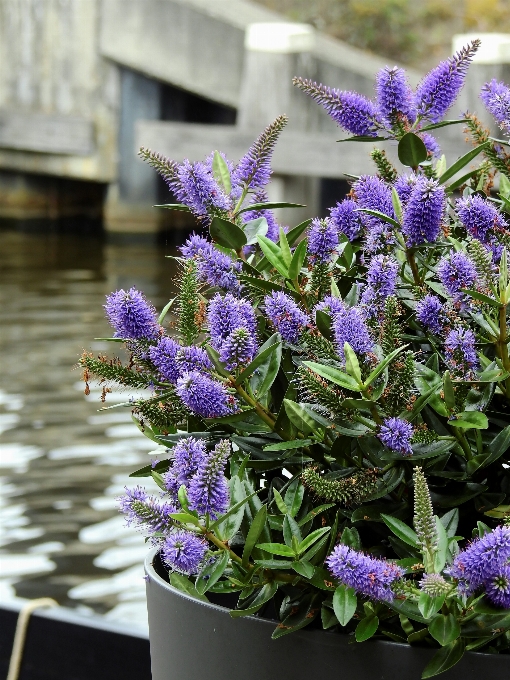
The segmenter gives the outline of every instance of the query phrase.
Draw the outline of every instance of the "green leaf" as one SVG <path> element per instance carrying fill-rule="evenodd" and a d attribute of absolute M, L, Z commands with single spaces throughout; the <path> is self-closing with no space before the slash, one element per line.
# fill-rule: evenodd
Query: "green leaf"
<path fill-rule="evenodd" d="M 353 588 L 349 588 L 345 585 L 342 584 L 336 588 L 333 597 L 333 610 L 341 626 L 346 626 L 355 614 L 357 605 L 357 597 Z"/>
<path fill-rule="evenodd" d="M 412 132 L 408 132 L 403 136 L 398 145 L 398 158 L 403 165 L 411 167 L 417 167 L 421 163 L 427 160 L 428 154 L 424 143 L 421 138 Z"/>
<path fill-rule="evenodd" d="M 429 625 L 428 629 L 432 637 L 444 647 L 444 646 L 448 645 L 458 638 L 461 632 L 460 626 L 454 614 L 451 613 L 447 614 L 438 614 Z"/>
<path fill-rule="evenodd" d="M 209 601 L 205 595 L 198 592 L 194 584 L 189 581 L 187 577 L 181 574 L 175 572 L 171 572 L 169 576 L 171 585 L 178 590 L 194 598 L 207 602 Z"/>
<path fill-rule="evenodd" d="M 203 594 L 213 586 L 222 576 L 229 562 L 229 551 L 223 550 L 220 555 L 212 562 L 207 564 L 205 568 L 198 574 L 195 586 L 198 593 Z"/>
<path fill-rule="evenodd" d="M 219 358 L 219 353 L 213 348 L 208 344 L 204 347 L 216 371 L 221 375 L 228 378 L 229 375 Z"/>
<path fill-rule="evenodd" d="M 333 339 L 332 324 L 332 317 L 326 312 L 318 309 L 315 313 L 317 327 L 323 337 L 330 341 Z"/>
<path fill-rule="evenodd" d="M 311 223 L 313 219 L 307 219 L 295 227 L 287 233 L 287 240 L 288 244 L 292 247 L 299 237 L 303 234 L 306 229 Z"/>
<path fill-rule="evenodd" d="M 167 209 L 172 210 L 190 212 L 190 208 L 187 206 L 183 204 L 157 204 L 152 207 L 158 207 Z"/>
<path fill-rule="evenodd" d="M 257 545 L 258 548 L 273 555 L 278 555 L 286 557 L 293 557 L 295 554 L 291 548 L 286 545 L 278 543 L 262 543 Z"/>
<path fill-rule="evenodd" d="M 295 402 L 289 399 L 284 399 L 283 403 L 284 405 L 285 411 L 291 423 L 295 425 L 297 429 L 305 434 L 312 432 L 315 426 L 315 422 L 301 406 Z"/>
<path fill-rule="evenodd" d="M 164 307 L 160 314 L 158 318 L 158 324 L 162 324 L 168 312 L 171 308 L 176 298 L 172 298 Z"/>
<path fill-rule="evenodd" d="M 278 345 L 275 351 L 271 353 L 261 365 L 256 373 L 252 377 L 250 381 L 250 387 L 256 394 L 259 400 L 267 394 L 277 376 L 280 367 L 282 356 L 282 346 L 280 334 L 276 334 L 266 342 L 271 341 L 275 336 L 278 340 Z M 261 349 L 265 347 L 265 342 Z"/>
<path fill-rule="evenodd" d="M 232 515 L 236 514 L 240 508 L 244 506 L 248 501 L 255 497 L 258 492 L 254 491 L 241 500 L 230 508 L 227 513 L 226 513 L 210 525 L 210 529 L 214 530 L 228 518 Z"/>
<path fill-rule="evenodd" d="M 171 513 L 170 516 L 175 521 L 186 524 L 192 524 L 198 526 L 199 522 L 198 518 L 188 513 L 184 512 L 177 512 L 175 513 Z"/>
<path fill-rule="evenodd" d="M 356 380 L 358 384 L 362 384 L 362 379 L 361 372 L 357 356 L 352 348 L 348 342 L 344 342 L 344 346 L 345 364 L 346 372 L 350 375 Z"/>
<path fill-rule="evenodd" d="M 407 544 L 418 550 L 419 548 L 419 544 L 418 537 L 415 531 L 409 527 L 402 521 L 394 517 L 389 516 L 385 514 L 381 514 L 381 517 L 385 523 L 395 535 Z"/>
<path fill-rule="evenodd" d="M 242 371 L 235 381 L 235 385 L 241 385 L 243 381 L 253 374 L 254 371 L 265 362 L 270 355 L 281 346 L 281 342 L 275 342 L 275 343 L 260 349 L 258 353 L 251 363 Z M 275 337 L 273 335 L 271 339 Z"/>
<path fill-rule="evenodd" d="M 455 408 L 455 396 L 454 387 L 450 376 L 450 372 L 448 370 L 444 372 L 443 381 L 443 386 L 444 400 L 447 407 L 452 410 Z"/>
<path fill-rule="evenodd" d="M 275 444 L 270 445 L 263 448 L 264 451 L 272 452 L 284 450 L 291 450 L 301 448 L 304 446 L 307 446 L 313 443 L 313 441 L 309 439 L 298 439 L 300 440 L 295 440 L 279 442 Z"/>
<path fill-rule="evenodd" d="M 212 167 L 213 177 L 226 194 L 230 195 L 232 189 L 230 173 L 227 163 L 217 150 L 214 153 Z"/>
<path fill-rule="evenodd" d="M 305 361 L 303 364 L 322 377 L 327 379 L 336 384 L 349 390 L 359 392 L 363 388 L 351 376 L 344 372 L 332 367 L 320 364 L 315 362 Z"/>
<path fill-rule="evenodd" d="M 446 559 L 448 552 L 449 540 L 444 526 L 439 517 L 435 516 L 436 529 L 438 537 L 438 544 L 437 549 L 434 555 L 434 571 L 437 573 L 441 573 L 446 563 Z"/>
<path fill-rule="evenodd" d="M 392 201 L 394 212 L 396 216 L 398 221 L 402 222 L 403 212 L 402 206 L 399 195 L 394 187 L 392 187 Z"/>
<path fill-rule="evenodd" d="M 293 611 L 277 626 L 272 635 L 272 639 L 276 639 L 300 629 L 310 624 L 316 617 L 320 610 L 320 606 L 315 606 L 316 594 L 308 594 L 302 599 L 297 608 L 297 611 Z"/>
<path fill-rule="evenodd" d="M 389 138 L 377 136 L 356 135 L 347 138 L 336 140 L 338 143 L 347 142 L 366 142 L 383 141 L 389 139 Z"/>
<path fill-rule="evenodd" d="M 296 572 L 302 576 L 307 579 L 311 579 L 315 571 L 315 567 L 308 562 L 302 561 L 297 561 L 293 562 L 292 567 Z"/>
<path fill-rule="evenodd" d="M 277 489 L 273 487 L 272 491 L 277 506 L 280 511 L 283 515 L 287 515 L 289 511 L 289 509 L 281 495 Z"/>
<path fill-rule="evenodd" d="M 355 638 L 357 642 L 362 642 L 368 639 L 373 636 L 376 632 L 379 625 L 379 621 L 378 617 L 374 614 L 366 617 L 359 622 L 355 630 Z"/>
<path fill-rule="evenodd" d="M 454 120 L 449 120 L 443 121 L 439 123 L 431 124 L 421 128 L 420 131 L 423 132 L 439 128 L 446 126 L 458 124 L 463 123 L 467 121 L 467 119 L 458 119 Z"/>
<path fill-rule="evenodd" d="M 366 208 L 358 208 L 353 212 L 362 212 L 378 218 L 383 221 L 395 227 L 400 228 L 400 224 L 394 219 L 384 213 L 379 211 Z"/>
<path fill-rule="evenodd" d="M 463 656 L 465 649 L 465 644 L 462 639 L 458 639 L 453 642 L 439 649 L 425 668 L 421 676 L 422 680 L 435 676 L 447 670 L 456 664 Z"/>
<path fill-rule="evenodd" d="M 247 241 L 245 233 L 234 223 L 219 217 L 215 216 L 212 221 L 210 227 L 210 234 L 213 241 L 221 246 L 238 251 L 244 246 L 245 246 Z"/>
<path fill-rule="evenodd" d="M 256 544 L 263 530 L 266 523 L 267 513 L 267 506 L 263 504 L 255 516 L 250 526 L 250 528 L 246 537 L 242 558 L 242 565 L 245 569 L 248 567 L 249 561 L 252 551 Z"/>
<path fill-rule="evenodd" d="M 435 597 L 430 597 L 427 593 L 422 591 L 420 594 L 418 602 L 418 607 L 421 613 L 425 619 L 429 619 L 440 610 L 445 600 L 445 596 Z"/>
<path fill-rule="evenodd" d="M 489 635 L 496 629 L 510 629 L 510 614 L 508 614 L 508 610 L 502 610 L 500 614 L 481 614 L 479 615 L 462 626 L 461 631 L 462 636 L 470 638 L 477 638 Z"/>
<path fill-rule="evenodd" d="M 309 534 L 299 545 L 299 554 L 303 554 L 306 550 L 323 536 L 331 530 L 331 527 L 327 526 L 316 530 Z"/>
<path fill-rule="evenodd" d="M 233 618 L 240 618 L 255 613 L 268 601 L 273 598 L 279 585 L 273 581 L 273 582 L 266 584 L 260 589 L 255 598 L 255 599 L 250 602 L 248 607 L 245 609 L 230 610 L 229 614 Z"/>
<path fill-rule="evenodd" d="M 258 236 L 257 239 L 259 246 L 267 259 L 276 270 L 280 273 L 283 278 L 289 278 L 288 269 L 288 265 L 286 265 L 282 250 L 272 241 L 266 237 L 262 236 Z"/>
<path fill-rule="evenodd" d="M 497 300 L 475 290 L 471 289 L 462 288 L 461 291 L 469 295 L 473 298 L 486 303 L 487 304 L 498 309 L 504 306 L 501 302 Z"/>
<path fill-rule="evenodd" d="M 456 427 L 461 427 L 467 429 L 487 429 L 489 425 L 487 417 L 485 414 L 478 411 L 467 411 L 458 413 L 448 419 L 448 425 Z"/>
<path fill-rule="evenodd" d="M 284 499 L 286 505 L 289 509 L 288 513 L 291 517 L 295 517 L 301 507 L 304 496 L 305 489 L 303 484 L 301 482 L 299 477 L 296 477 L 287 488 Z"/>
<path fill-rule="evenodd" d="M 284 262 L 287 268 L 289 267 L 292 259 L 292 255 L 287 240 L 285 232 L 280 225 L 279 232 L 279 241 L 278 241 Z"/>
<path fill-rule="evenodd" d="M 500 174 L 499 179 L 499 192 L 502 197 L 509 198 L 510 196 L 510 180 L 504 175 Z"/>
<path fill-rule="evenodd" d="M 492 464 L 506 452 L 510 446 L 510 425 L 508 425 L 496 436 L 488 446 L 490 452 L 490 456 L 483 463 L 482 467 Z"/>
<path fill-rule="evenodd" d="M 460 158 L 445 172 L 440 176 L 438 180 L 439 184 L 442 184 L 452 177 L 465 166 L 482 151 L 487 148 L 491 143 L 487 141 L 476 147 L 468 152 Z"/>
<path fill-rule="evenodd" d="M 459 178 L 450 184 L 446 188 L 447 193 L 451 193 L 467 182 L 470 178 L 477 174 L 480 171 L 477 169 L 475 169 L 463 175 Z"/>
<path fill-rule="evenodd" d="M 298 553 L 299 544 L 302 540 L 302 535 L 299 527 L 297 523 L 289 514 L 285 514 L 282 529 L 284 537 L 285 544 L 290 547 L 292 547 L 295 553 Z"/>
<path fill-rule="evenodd" d="M 229 480 L 230 498 L 230 502 L 231 506 L 228 512 L 217 520 L 214 524 L 214 528 L 218 538 L 223 541 L 228 541 L 232 539 L 238 531 L 243 520 L 244 514 L 244 507 L 250 498 L 246 494 L 245 488 L 239 477 L 236 475 Z"/>
<path fill-rule="evenodd" d="M 288 202 L 266 202 L 264 203 L 257 203 L 251 204 L 245 207 L 238 211 L 238 214 L 248 211 L 272 210 L 276 209 L 285 208 L 297 208 L 308 207 L 303 204 L 292 203 Z"/>
<path fill-rule="evenodd" d="M 306 256 L 307 248 L 307 240 L 303 239 L 298 245 L 295 250 L 290 263 L 288 270 L 288 274 L 289 278 L 293 281 L 297 280 L 304 262 Z"/>
<path fill-rule="evenodd" d="M 407 344 L 401 346 L 393 351 L 381 362 L 377 365 L 369 375 L 364 384 L 365 388 L 369 386 L 382 372 L 408 345 Z"/>
<path fill-rule="evenodd" d="M 244 225 L 243 230 L 246 236 L 247 240 L 246 245 L 253 245 L 257 243 L 257 236 L 266 236 L 268 229 L 268 224 L 266 218 L 262 217 L 251 220 Z"/>

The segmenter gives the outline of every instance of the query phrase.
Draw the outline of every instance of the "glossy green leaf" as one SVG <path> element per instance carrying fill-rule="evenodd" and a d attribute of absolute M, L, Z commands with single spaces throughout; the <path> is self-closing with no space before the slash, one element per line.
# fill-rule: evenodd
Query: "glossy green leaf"
<path fill-rule="evenodd" d="M 385 514 L 381 514 L 381 517 L 385 523 L 396 536 L 403 541 L 414 548 L 419 549 L 419 544 L 418 537 L 416 532 L 399 519 L 389 516 Z"/>
<path fill-rule="evenodd" d="M 463 656 L 465 649 L 465 644 L 462 639 L 458 639 L 453 642 L 439 649 L 425 668 L 421 676 L 422 680 L 426 680 L 426 679 L 442 673 L 455 665 Z"/>
<path fill-rule="evenodd" d="M 402 205 L 398 194 L 395 188 L 396 187 L 392 187 L 392 201 L 394 212 L 398 221 L 400 222 L 402 221 L 403 213 Z"/>
<path fill-rule="evenodd" d="M 313 219 L 307 219 L 295 227 L 287 233 L 287 240 L 288 244 L 292 247 L 299 238 L 304 232 L 311 223 Z"/>
<path fill-rule="evenodd" d="M 152 207 L 166 208 L 164 209 L 166 209 L 178 211 L 190 212 L 190 208 L 186 205 L 182 204 L 157 204 Z"/>
<path fill-rule="evenodd" d="M 326 312 L 318 309 L 315 313 L 317 327 L 323 337 L 332 342 L 333 337 L 332 326 L 332 317 Z"/>
<path fill-rule="evenodd" d="M 412 132 L 408 132 L 403 136 L 398 145 L 398 156 L 401 163 L 406 166 L 411 167 L 417 167 L 421 163 L 427 160 L 428 154 L 424 143 L 421 138 Z"/>
<path fill-rule="evenodd" d="M 315 422 L 299 404 L 289 399 L 284 399 L 284 405 L 285 411 L 290 421 L 294 424 L 297 429 L 305 434 L 312 432 L 315 426 Z"/>
<path fill-rule="evenodd" d="M 285 515 L 289 513 L 289 509 L 281 495 L 277 489 L 273 487 L 272 491 L 275 501 L 276 504 L 281 513 Z"/>
<path fill-rule="evenodd" d="M 170 582 L 171 585 L 178 590 L 194 598 L 207 602 L 209 601 L 207 597 L 203 594 L 199 594 L 194 584 L 189 581 L 188 577 L 185 576 L 176 572 L 172 572 L 169 576 Z"/>
<path fill-rule="evenodd" d="M 253 372 L 267 360 L 269 356 L 281 346 L 281 342 L 274 342 L 274 343 L 266 347 L 261 348 L 256 356 L 253 360 L 238 376 L 235 381 L 235 385 L 241 385 L 243 381 L 253 374 Z"/>
<path fill-rule="evenodd" d="M 484 302 L 489 305 L 498 309 L 503 306 L 501 302 L 497 300 L 475 290 L 471 289 L 462 288 L 461 291 L 467 294 L 471 297 L 482 302 Z"/>
<path fill-rule="evenodd" d="M 242 558 L 242 564 L 244 568 L 247 568 L 252 551 L 261 535 L 266 523 L 267 515 L 267 506 L 263 504 L 256 514 L 250 526 L 250 528 L 246 537 Z"/>
<path fill-rule="evenodd" d="M 313 577 L 315 570 L 314 566 L 308 562 L 302 561 L 296 561 L 292 563 L 292 567 L 296 572 L 302 576 L 307 579 L 311 579 Z"/>
<path fill-rule="evenodd" d="M 482 467 L 492 464 L 506 452 L 510 446 L 510 425 L 508 425 L 496 436 L 488 446 L 490 453 L 489 457 L 483 463 Z"/>
<path fill-rule="evenodd" d="M 302 554 L 324 535 L 330 532 L 331 527 L 323 527 L 312 532 L 300 543 L 299 548 L 299 554 Z"/>
<path fill-rule="evenodd" d="M 308 207 L 303 204 L 292 203 L 288 202 L 261 202 L 259 203 L 254 203 L 244 207 L 238 211 L 238 214 L 248 211 L 273 210 L 284 208 L 297 208 Z"/>
<path fill-rule="evenodd" d="M 300 273 L 306 256 L 307 250 L 307 240 L 303 239 L 298 245 L 295 250 L 288 268 L 288 277 L 293 281 L 297 280 Z"/>
<path fill-rule="evenodd" d="M 465 412 L 458 413 L 448 419 L 448 423 L 450 426 L 459 427 L 466 429 L 487 429 L 489 424 L 487 417 L 485 414 L 478 411 L 463 411 Z"/>
<path fill-rule="evenodd" d="M 289 278 L 288 269 L 288 265 L 286 265 L 282 252 L 279 246 L 265 236 L 258 236 L 257 239 L 259 246 L 267 259 L 271 264 L 280 274 L 283 278 Z"/>
<path fill-rule="evenodd" d="M 461 632 L 460 626 L 457 619 L 454 614 L 450 613 L 448 614 L 438 614 L 429 625 L 428 629 L 432 637 L 444 647 L 444 646 L 448 645 L 458 638 Z"/>
<path fill-rule="evenodd" d="M 427 593 L 422 591 L 420 594 L 418 602 L 418 607 L 421 613 L 425 619 L 429 619 L 440 610 L 445 600 L 445 596 L 435 597 L 430 597 Z"/>
<path fill-rule="evenodd" d="M 285 544 L 288 546 L 293 548 L 297 554 L 299 545 L 302 540 L 302 536 L 300 528 L 295 520 L 289 514 L 285 514 L 282 529 L 284 537 Z"/>
<path fill-rule="evenodd" d="M 221 517 L 219 521 L 214 522 L 214 528 L 218 538 L 223 541 L 228 541 L 232 539 L 238 531 L 241 525 L 245 513 L 244 508 L 250 497 L 247 497 L 245 488 L 239 477 L 236 475 L 229 480 L 230 500 L 231 507 L 227 513 Z"/>
<path fill-rule="evenodd" d="M 379 620 L 377 616 L 373 614 L 362 619 L 358 624 L 355 630 L 355 638 L 357 642 L 362 642 L 368 639 L 373 636 L 376 632 L 379 625 Z"/>
<path fill-rule="evenodd" d="M 247 241 L 246 245 L 252 245 L 257 244 L 257 236 L 266 236 L 268 229 L 268 224 L 266 218 L 262 217 L 251 220 L 244 225 L 243 230 L 246 236 Z"/>
<path fill-rule="evenodd" d="M 438 543 L 436 551 L 434 555 L 434 571 L 437 573 L 441 573 L 446 563 L 446 559 L 448 552 L 449 540 L 444 526 L 439 517 L 435 516 L 436 530 L 438 538 Z"/>
<path fill-rule="evenodd" d="M 287 488 L 284 499 L 286 505 L 289 509 L 289 514 L 292 518 L 296 516 L 302 504 L 304 496 L 305 489 L 299 477 L 296 477 Z"/>
<path fill-rule="evenodd" d="M 359 208 L 354 211 L 356 212 L 360 212 L 368 214 L 375 217 L 397 228 L 401 228 L 400 227 L 399 223 L 393 218 L 379 211 L 366 208 Z"/>
<path fill-rule="evenodd" d="M 369 375 L 364 384 L 367 388 L 384 370 L 408 345 L 407 344 L 401 346 L 393 351 L 381 362 L 377 365 Z"/>
<path fill-rule="evenodd" d="M 223 515 L 210 525 L 211 530 L 215 530 L 217 526 L 221 524 L 232 515 L 236 514 L 246 503 L 256 496 L 257 491 L 253 491 L 240 500 L 231 507 L 228 512 Z"/>
<path fill-rule="evenodd" d="M 345 626 L 352 618 L 356 612 L 357 602 L 357 597 L 354 589 L 342 584 L 336 588 L 333 597 L 333 609 L 335 614 L 341 626 Z"/>
<path fill-rule="evenodd" d="M 229 562 L 229 551 L 223 550 L 219 556 L 215 558 L 213 562 L 209 562 L 203 570 L 198 574 L 195 586 L 198 593 L 203 594 L 213 586 L 222 576 Z"/>
<path fill-rule="evenodd" d="M 465 154 L 460 158 L 445 172 L 440 176 L 438 182 L 442 184 L 452 177 L 470 162 L 474 158 L 481 152 L 487 148 L 491 143 L 487 141 L 471 150 Z"/>
<path fill-rule="evenodd" d="M 212 167 L 213 177 L 226 194 L 230 195 L 232 189 L 230 173 L 227 163 L 217 150 L 214 153 Z"/>
<path fill-rule="evenodd" d="M 286 545 L 278 543 L 262 543 L 257 545 L 258 548 L 273 555 L 278 555 L 286 557 L 292 557 L 296 554 L 292 549 Z"/>
<path fill-rule="evenodd" d="M 372 143 L 376 141 L 384 141 L 390 138 L 377 136 L 361 135 L 356 135 L 343 139 L 335 140 L 339 143 L 348 142 L 368 142 Z"/>
<path fill-rule="evenodd" d="M 306 361 L 303 364 L 322 377 L 327 379 L 336 384 L 349 390 L 358 392 L 361 391 L 361 387 L 354 378 L 346 373 L 335 368 L 314 362 Z"/>
<path fill-rule="evenodd" d="M 210 227 L 210 234 L 213 241 L 224 247 L 238 251 L 244 246 L 245 246 L 247 241 L 245 233 L 235 223 L 227 221 L 222 218 L 215 216 L 212 220 Z"/>
<path fill-rule="evenodd" d="M 292 259 L 292 255 L 290 249 L 286 236 L 284 229 L 280 225 L 279 230 L 279 237 L 278 244 L 280 248 L 284 262 L 287 268 L 289 267 Z"/>
<path fill-rule="evenodd" d="M 268 601 L 273 598 L 279 585 L 275 581 L 264 585 L 258 592 L 255 598 L 250 602 L 248 607 L 245 609 L 230 610 L 229 613 L 232 618 L 240 618 L 255 613 Z"/>
<path fill-rule="evenodd" d="M 300 439 L 298 440 L 284 441 L 264 447 L 264 451 L 272 452 L 276 451 L 287 450 L 302 448 L 303 446 L 307 446 L 313 443 L 311 439 Z"/>
<path fill-rule="evenodd" d="M 358 359 L 356 354 L 348 342 L 344 342 L 344 346 L 345 364 L 346 372 L 350 375 L 355 379 L 357 383 L 361 384 L 362 382 L 361 370 L 360 368 Z"/>

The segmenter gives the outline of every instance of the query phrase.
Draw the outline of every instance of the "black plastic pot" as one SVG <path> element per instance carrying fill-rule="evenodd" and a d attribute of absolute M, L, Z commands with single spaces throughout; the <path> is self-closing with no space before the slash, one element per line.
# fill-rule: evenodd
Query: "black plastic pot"
<path fill-rule="evenodd" d="M 157 572 L 157 550 L 152 550 L 145 561 L 152 673 L 152 680 L 277 680 L 309 680 L 323 678 L 353 680 L 419 680 L 424 668 L 435 651 L 382 640 L 355 643 L 350 636 L 315 630 L 301 630 L 273 641 L 271 636 L 276 624 L 272 620 L 250 616 L 238 619 L 231 619 L 228 608 L 194 599 L 173 588 Z M 510 655 L 467 653 L 457 665 L 440 676 L 446 680 L 502 680 L 510 677 Z"/>

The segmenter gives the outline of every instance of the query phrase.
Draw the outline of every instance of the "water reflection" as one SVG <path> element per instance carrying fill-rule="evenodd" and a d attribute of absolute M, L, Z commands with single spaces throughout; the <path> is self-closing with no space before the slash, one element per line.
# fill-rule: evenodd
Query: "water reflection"
<path fill-rule="evenodd" d="M 172 261 L 163 257 L 173 251 L 173 244 L 158 247 L 146 244 L 109 244 L 96 237 L 0 231 L 0 600 L 49 596 L 67 606 L 104 613 L 107 617 L 145 626 L 146 620 L 141 562 L 147 549 L 142 537 L 124 526 L 123 519 L 116 513 L 115 500 L 125 485 L 137 484 L 127 476 L 133 469 L 147 463 L 154 444 L 141 435 L 130 421 L 129 411 L 121 408 L 100 413 L 99 385 L 91 383 L 91 394 L 85 398 L 77 369 L 72 371 L 83 348 L 97 353 L 110 350 L 107 342 L 92 340 L 111 334 L 102 312 L 103 296 L 115 288 L 138 286 L 161 308 L 169 300 L 175 271 Z M 108 395 L 107 405 L 126 401 L 134 393 Z"/>

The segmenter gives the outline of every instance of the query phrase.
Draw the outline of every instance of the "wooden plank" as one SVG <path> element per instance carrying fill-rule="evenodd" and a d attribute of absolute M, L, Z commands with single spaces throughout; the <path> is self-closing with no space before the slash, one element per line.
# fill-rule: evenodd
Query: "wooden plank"
<path fill-rule="evenodd" d="M 92 121 L 81 117 L 54 115 L 8 110 L 0 110 L 0 148 L 46 153 L 68 155 L 90 155 L 94 150 L 94 127 Z"/>

